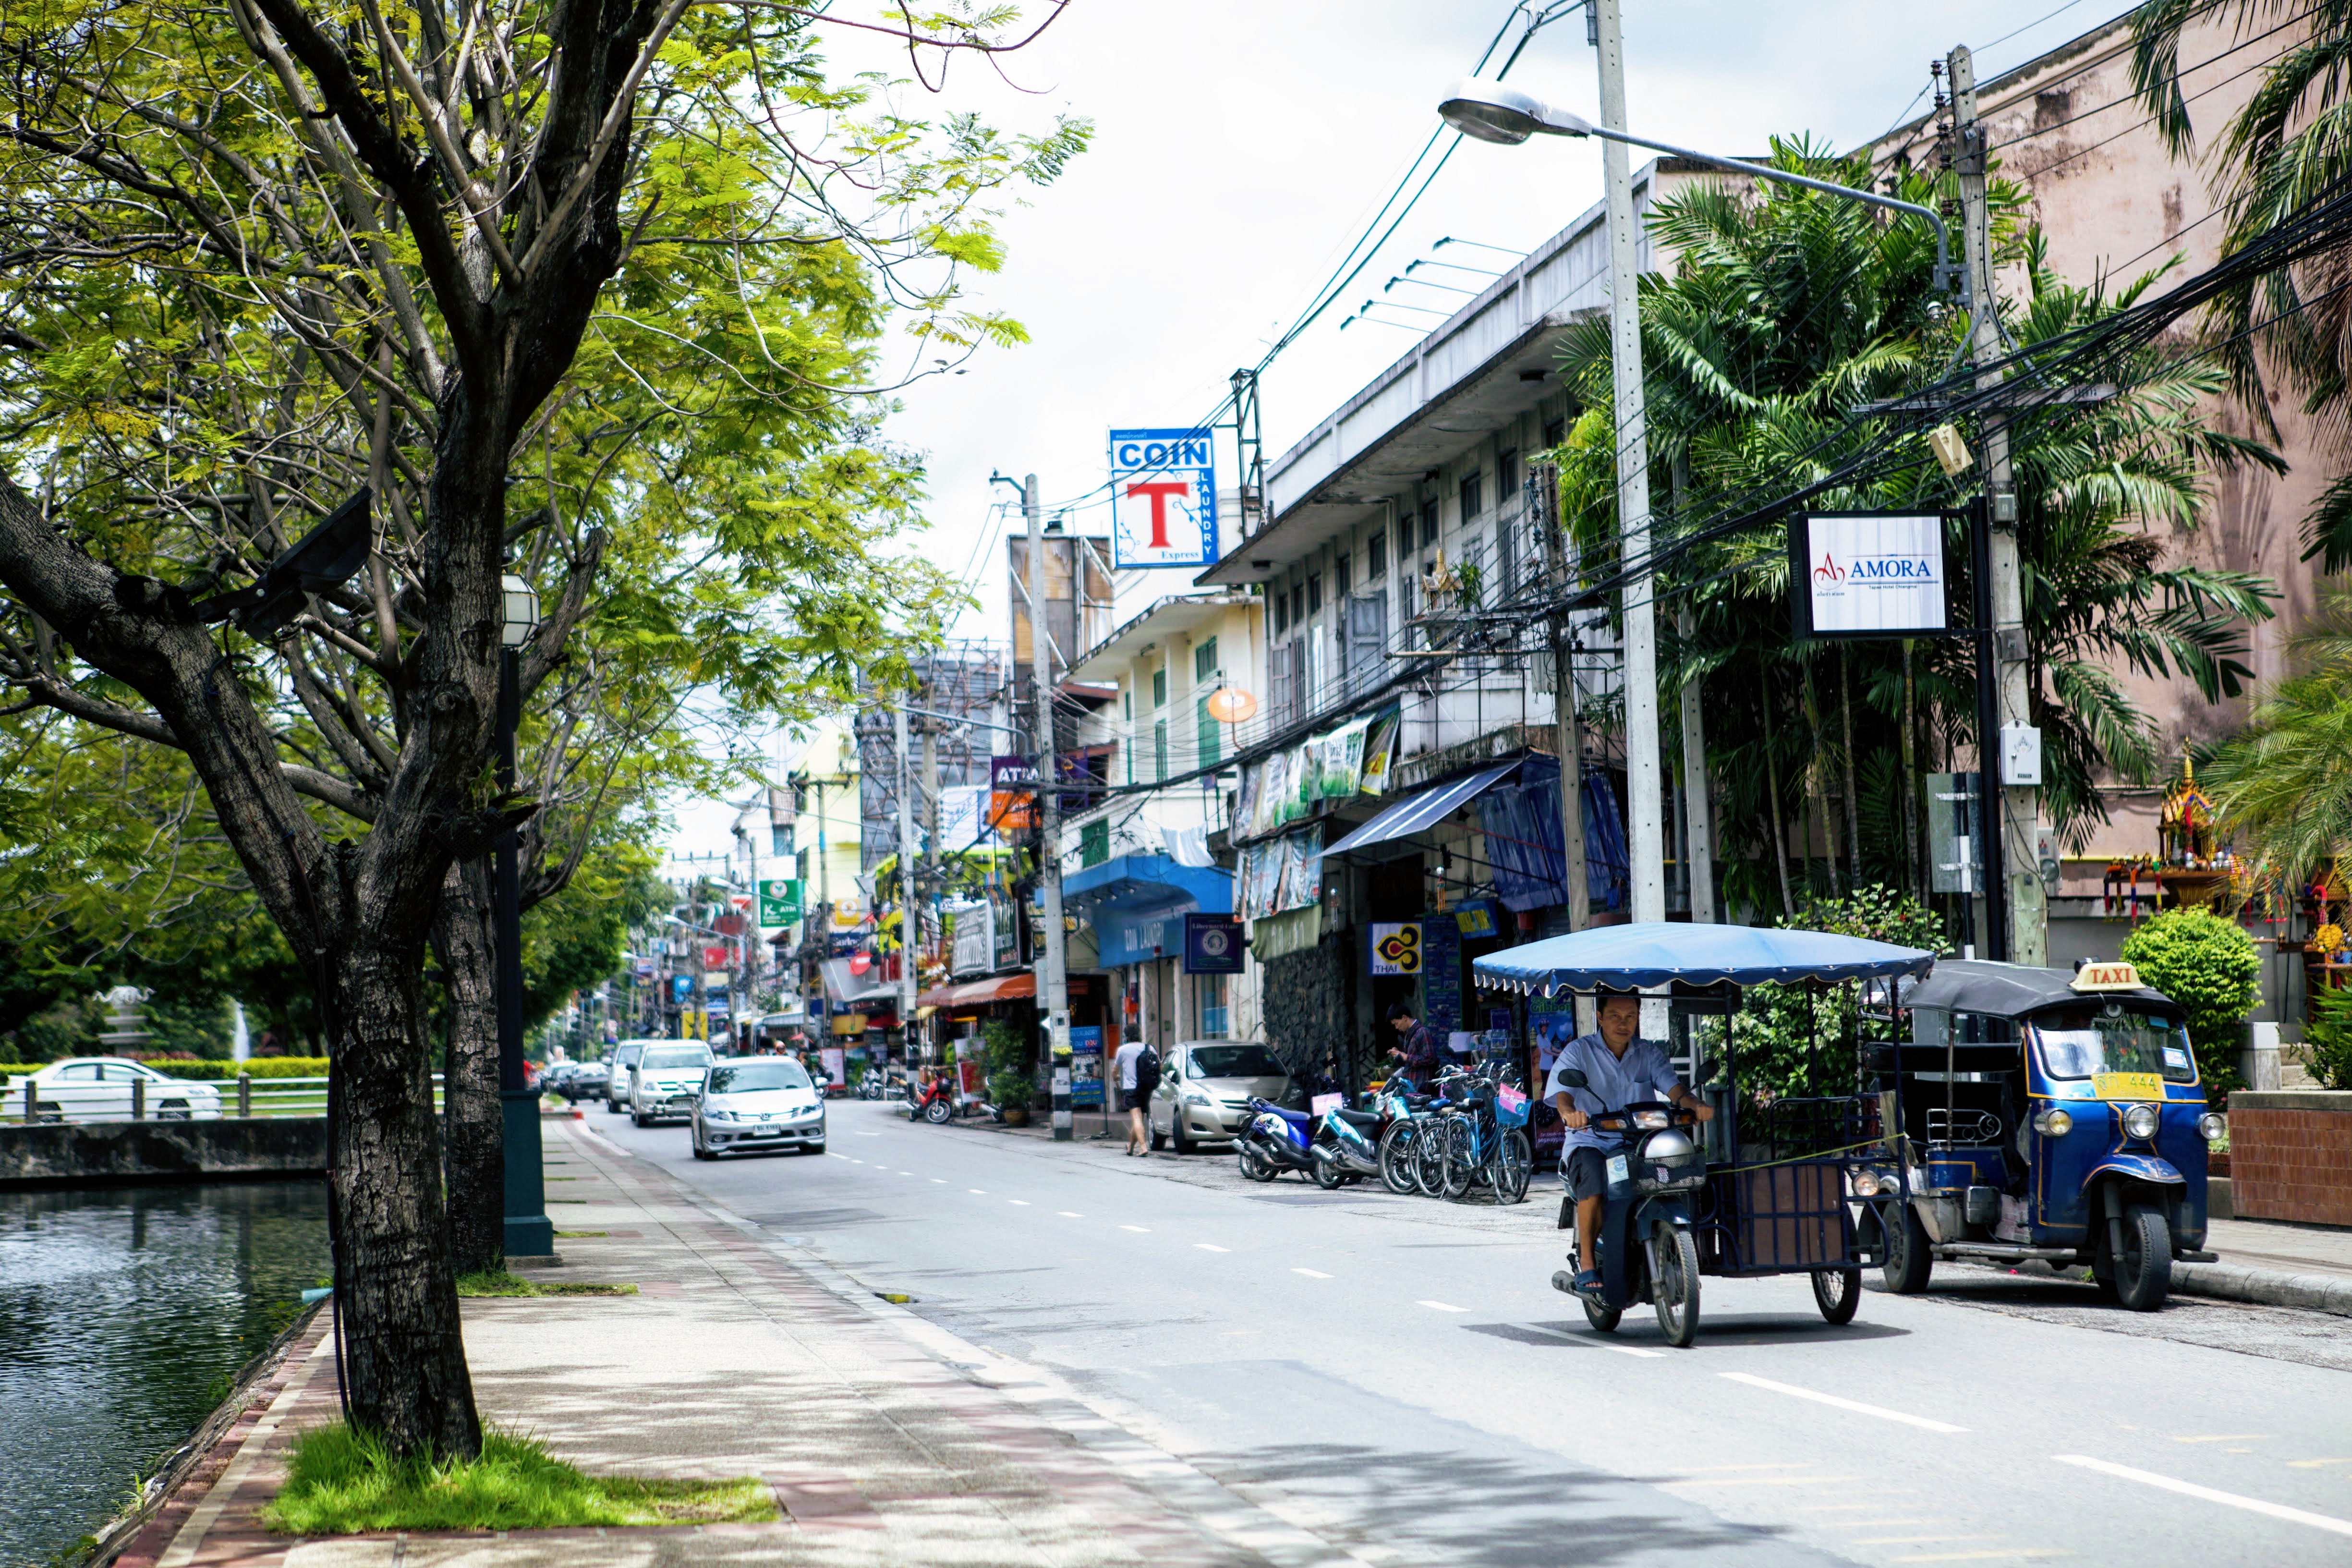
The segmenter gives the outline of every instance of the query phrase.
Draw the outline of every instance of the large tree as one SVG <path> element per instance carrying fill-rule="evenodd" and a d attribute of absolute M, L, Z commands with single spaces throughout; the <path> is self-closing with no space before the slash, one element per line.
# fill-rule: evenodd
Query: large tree
<path fill-rule="evenodd" d="M 86 721 L 184 752 L 256 896 L 312 974 L 336 1063 L 334 1195 L 352 1414 L 400 1448 L 470 1454 L 478 1443 L 441 1211 L 420 970 L 449 870 L 535 813 L 528 794 L 500 795 L 487 763 L 499 686 L 502 574 L 535 576 L 549 612 L 520 658 L 527 691 L 563 679 L 623 521 L 667 541 L 670 560 L 720 561 L 755 593 L 775 588 L 870 506 L 902 516 L 911 487 L 862 441 L 881 366 L 872 338 L 892 305 L 913 312 L 920 353 L 938 360 L 1017 331 L 957 304 L 957 268 L 995 259 L 980 201 L 1008 178 L 1047 179 L 1084 139 L 1081 127 L 1010 142 L 960 116 L 935 128 L 893 112 L 880 83 L 828 81 L 805 9 L 648 0 L 307 7 L 298 0 L 49 0 L 8 15 L 0 237 L 9 477 L 0 477 L 0 574 L 16 616 L 10 677 L 26 696 Z M 703 412 L 658 377 L 635 416 L 565 391 L 595 359 L 623 378 L 656 340 L 694 363 L 700 383 L 759 382 L 774 423 L 737 438 L 824 472 L 719 519 L 646 515 L 674 426 Z M 363 483 L 375 505 L 363 570 L 352 582 L 260 580 L 228 622 L 209 596 L 257 580 L 270 559 Z M 892 594 L 791 626 L 813 660 L 856 658 Z M 570 505 L 562 465 L 651 465 L 597 508 Z M 1010 18 L 996 11 L 930 20 L 954 48 L 982 47 Z"/>

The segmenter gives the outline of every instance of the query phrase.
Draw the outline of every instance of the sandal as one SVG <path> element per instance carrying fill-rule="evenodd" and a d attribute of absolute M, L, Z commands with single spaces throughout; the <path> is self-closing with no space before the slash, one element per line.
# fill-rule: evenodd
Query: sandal
<path fill-rule="evenodd" d="M 1573 1283 L 1573 1289 L 1580 1294 L 1599 1296 L 1603 1289 L 1601 1278 L 1597 1270 L 1587 1269 L 1577 1272 Z"/>

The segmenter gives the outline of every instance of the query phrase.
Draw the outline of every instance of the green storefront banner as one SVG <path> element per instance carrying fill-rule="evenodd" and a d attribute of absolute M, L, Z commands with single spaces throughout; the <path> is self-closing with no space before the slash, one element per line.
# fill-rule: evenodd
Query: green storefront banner
<path fill-rule="evenodd" d="M 758 886 L 760 924 L 763 927 L 781 927 L 799 922 L 803 919 L 802 883 L 799 879 L 761 880 Z"/>

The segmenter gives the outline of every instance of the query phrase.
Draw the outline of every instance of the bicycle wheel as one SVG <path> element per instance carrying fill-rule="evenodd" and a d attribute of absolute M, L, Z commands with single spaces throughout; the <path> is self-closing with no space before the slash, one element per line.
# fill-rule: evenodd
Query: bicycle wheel
<path fill-rule="evenodd" d="M 1454 1119 L 1442 1117 L 1418 1121 L 1413 1142 L 1415 1184 L 1423 1195 L 1437 1197 L 1443 1193 L 1445 1147 Z"/>
<path fill-rule="evenodd" d="M 1520 1128 L 1504 1130 L 1497 1142 L 1490 1173 L 1496 1203 L 1500 1205 L 1517 1205 L 1526 1198 L 1532 1173 L 1532 1152 L 1527 1135 Z"/>
<path fill-rule="evenodd" d="M 1415 1161 L 1413 1131 L 1417 1123 L 1408 1121 L 1401 1121 L 1392 1124 L 1384 1134 L 1380 1150 L 1380 1170 L 1383 1182 L 1391 1191 L 1401 1195 L 1410 1195 L 1417 1190 L 1414 1170 Z"/>
<path fill-rule="evenodd" d="M 1478 1149 L 1475 1131 L 1467 1118 L 1457 1117 L 1450 1121 L 1442 1160 L 1441 1195 L 1449 1201 L 1459 1201 L 1467 1194 L 1484 1163 Z"/>

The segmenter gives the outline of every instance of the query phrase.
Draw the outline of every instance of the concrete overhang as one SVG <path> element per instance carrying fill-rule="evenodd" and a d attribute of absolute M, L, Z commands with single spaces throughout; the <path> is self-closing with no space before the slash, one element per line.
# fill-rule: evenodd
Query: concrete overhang
<path fill-rule="evenodd" d="M 1066 672 L 1066 679 L 1088 683 L 1114 683 L 1125 676 L 1131 662 L 1153 644 L 1163 644 L 1204 626 L 1219 625 L 1229 609 L 1258 604 L 1255 595 L 1228 592 L 1160 598 L 1118 628 L 1099 645 L 1085 653 Z"/>

